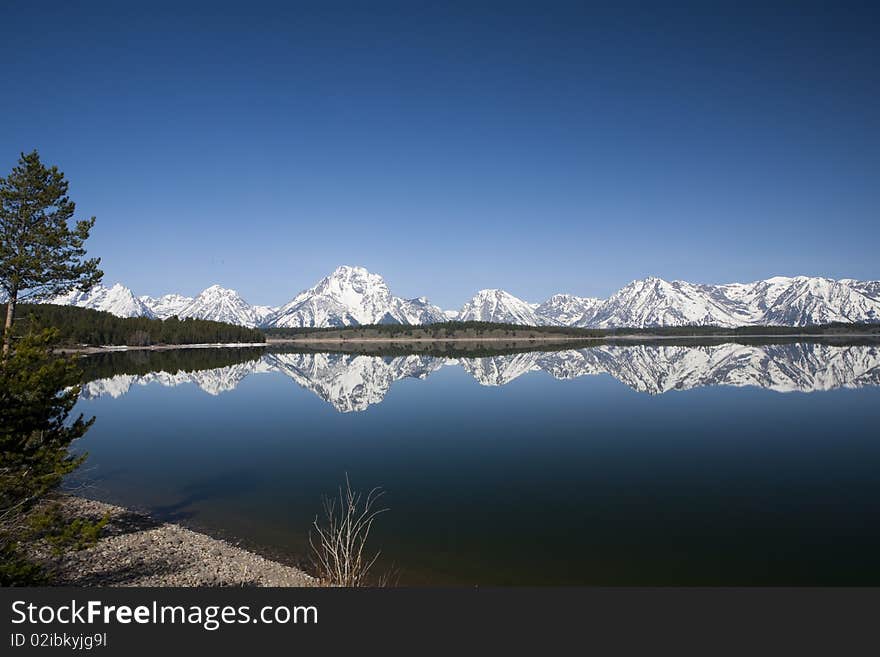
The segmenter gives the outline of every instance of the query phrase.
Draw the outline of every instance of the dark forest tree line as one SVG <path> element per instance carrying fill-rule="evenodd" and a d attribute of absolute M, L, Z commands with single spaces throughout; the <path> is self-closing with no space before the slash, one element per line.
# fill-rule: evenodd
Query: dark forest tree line
<path fill-rule="evenodd" d="M 118 345 L 137 346 L 218 343 L 262 343 L 266 338 L 260 330 L 220 322 L 189 318 L 183 320 L 173 317 L 163 320 L 143 317 L 121 318 L 107 312 L 70 306 L 62 306 L 47 304 L 24 304 L 19 306 L 13 335 L 23 335 L 44 328 L 57 328 L 60 343 L 67 346 L 80 345 Z"/>
<path fill-rule="evenodd" d="M 292 327 L 263 329 L 269 338 L 298 338 L 311 335 L 318 336 L 339 337 L 355 340 L 360 337 L 404 338 L 415 337 L 440 339 L 454 337 L 477 337 L 490 333 L 522 339 L 550 336 L 591 339 L 630 335 L 687 337 L 789 335 L 832 335 L 839 333 L 880 334 L 880 323 L 835 323 L 799 327 L 795 326 L 762 325 L 731 328 L 707 325 L 693 325 L 637 328 L 625 327 L 604 329 L 566 326 L 532 326 L 476 321 L 452 321 L 422 325 L 379 324 L 344 327 Z"/>
<path fill-rule="evenodd" d="M 489 332 L 499 333 L 504 336 L 528 339 L 530 334 L 534 337 L 547 335 L 590 338 L 603 336 L 607 332 L 597 329 L 562 326 L 531 326 L 492 322 L 472 321 L 451 321 L 422 325 L 386 324 L 361 325 L 346 327 L 298 327 L 268 328 L 264 330 L 269 337 L 281 338 L 290 337 L 300 337 L 313 334 L 342 334 L 353 339 L 362 336 L 395 338 L 418 337 L 432 337 L 440 339 L 457 335 L 479 336 Z"/>

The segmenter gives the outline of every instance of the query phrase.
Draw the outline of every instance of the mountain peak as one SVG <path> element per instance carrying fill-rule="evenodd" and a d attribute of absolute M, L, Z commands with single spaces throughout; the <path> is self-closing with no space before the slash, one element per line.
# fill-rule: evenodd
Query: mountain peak
<path fill-rule="evenodd" d="M 213 284 L 201 292 L 199 296 L 204 295 L 217 295 L 240 296 L 236 289 L 228 288 L 218 284 Z"/>
<path fill-rule="evenodd" d="M 136 298 L 130 289 L 120 283 L 116 283 L 109 288 L 99 284 L 86 291 L 80 291 L 75 289 L 68 293 L 48 300 L 48 303 L 60 305 L 70 305 L 108 312 L 120 317 L 136 317 L 140 316 L 153 317 L 151 310 L 140 299 Z"/>
<path fill-rule="evenodd" d="M 597 302 L 601 300 L 596 297 L 583 297 L 567 293 L 558 293 L 548 297 L 544 304 L 551 302 L 565 302 L 580 301 Z"/>
<path fill-rule="evenodd" d="M 601 302 L 599 298 L 581 297 L 570 294 L 554 294 L 536 308 L 535 313 L 545 325 L 569 326 L 588 322 Z"/>
<path fill-rule="evenodd" d="M 541 323 L 536 315 L 532 306 L 526 302 L 501 289 L 480 289 L 462 308 L 457 316 L 460 321 L 473 321 L 496 322 L 523 325 L 537 325 Z"/>
<path fill-rule="evenodd" d="M 664 279 L 656 276 L 649 276 L 644 278 L 633 281 L 630 285 L 670 285 L 670 283 Z"/>
<path fill-rule="evenodd" d="M 254 309 L 234 290 L 215 284 L 204 290 L 194 299 L 176 314 L 181 318 L 193 318 L 225 322 L 250 327 L 254 327 L 261 323 L 262 319 Z"/>
<path fill-rule="evenodd" d="M 283 327 L 320 326 L 343 326 L 384 323 L 419 324 L 444 321 L 445 317 L 440 309 L 428 303 L 426 299 L 407 300 L 393 296 L 386 282 L 380 275 L 372 273 L 360 266 L 342 265 L 312 287 L 303 291 L 264 321 L 269 326 Z"/>
<path fill-rule="evenodd" d="M 345 265 L 340 265 L 329 276 L 330 278 L 339 277 L 349 277 L 354 276 L 365 277 L 369 277 L 373 276 L 381 278 L 378 274 L 373 274 L 365 268 L 361 266 Z"/>
<path fill-rule="evenodd" d="M 145 304 L 156 317 L 163 320 L 174 316 L 179 316 L 183 310 L 194 301 L 194 298 L 174 293 L 170 293 L 159 297 L 142 296 L 138 299 Z"/>

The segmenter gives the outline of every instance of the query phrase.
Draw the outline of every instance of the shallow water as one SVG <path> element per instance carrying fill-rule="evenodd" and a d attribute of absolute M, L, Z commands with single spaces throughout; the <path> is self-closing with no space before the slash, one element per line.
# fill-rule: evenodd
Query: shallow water
<path fill-rule="evenodd" d="M 332 493 L 348 472 L 355 488 L 384 487 L 389 511 L 377 522 L 372 544 L 382 548 L 381 570 L 394 564 L 407 584 L 880 584 L 880 347 L 877 343 L 715 343 L 598 344 L 591 347 L 487 356 L 464 353 L 453 358 L 419 354 L 284 353 L 253 350 L 189 350 L 101 355 L 83 359 L 88 380 L 77 409 L 98 419 L 77 447 L 90 455 L 78 478 L 88 480 L 92 496 L 193 524 L 285 555 L 307 554 L 307 531 L 325 493 Z"/>

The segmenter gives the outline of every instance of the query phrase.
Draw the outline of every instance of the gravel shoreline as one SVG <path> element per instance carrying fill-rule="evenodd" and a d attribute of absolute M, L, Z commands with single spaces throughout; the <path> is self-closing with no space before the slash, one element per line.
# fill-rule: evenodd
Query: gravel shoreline
<path fill-rule="evenodd" d="M 110 519 L 100 540 L 93 547 L 56 556 L 44 545 L 38 543 L 31 546 L 34 558 L 50 572 L 53 584 L 60 586 L 126 586 L 141 587 L 248 586 L 299 587 L 320 585 L 316 579 L 300 570 L 268 559 L 224 541 L 185 528 L 175 524 L 159 522 L 147 516 L 114 505 L 72 496 L 63 496 L 60 500 L 62 511 L 66 515 L 98 519 L 109 513 Z"/>

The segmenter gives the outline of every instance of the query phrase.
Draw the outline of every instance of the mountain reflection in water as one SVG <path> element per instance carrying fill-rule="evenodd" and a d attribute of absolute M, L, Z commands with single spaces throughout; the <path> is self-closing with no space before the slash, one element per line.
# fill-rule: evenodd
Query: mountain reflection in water
<path fill-rule="evenodd" d="M 119 373 L 96 378 L 83 385 L 83 399 L 124 395 L 132 386 L 156 383 L 169 387 L 191 382 L 212 396 L 233 390 L 247 376 L 273 372 L 284 374 L 343 413 L 362 411 L 382 401 L 394 382 L 406 378 L 424 379 L 445 366 L 460 366 L 482 386 L 502 386 L 530 372 L 543 372 L 562 380 L 606 373 L 636 391 L 652 394 L 710 386 L 753 386 L 779 392 L 809 392 L 880 385 L 880 344 L 839 345 L 820 342 L 774 344 L 746 344 L 734 343 L 693 345 L 635 344 L 631 345 L 605 344 L 593 347 L 555 351 L 536 351 L 481 357 L 445 357 L 417 354 L 390 356 L 338 353 L 291 353 L 267 352 L 242 354 L 240 362 L 205 368 L 202 362 L 189 368 L 184 357 L 172 367 L 141 373 Z M 139 371 L 149 367 L 149 357 Z"/>

